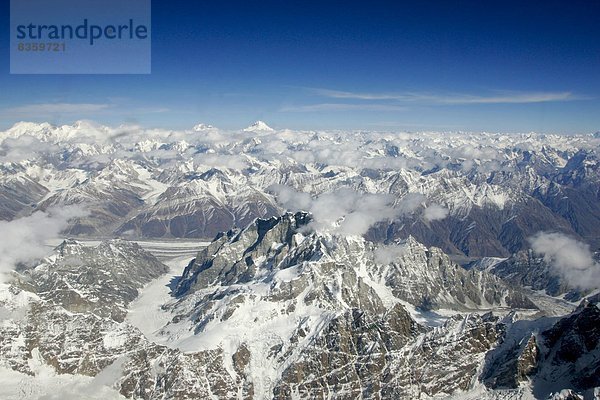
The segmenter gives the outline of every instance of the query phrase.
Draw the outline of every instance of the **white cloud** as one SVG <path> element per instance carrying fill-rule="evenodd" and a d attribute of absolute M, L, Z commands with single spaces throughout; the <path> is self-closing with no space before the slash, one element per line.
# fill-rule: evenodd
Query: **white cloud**
<path fill-rule="evenodd" d="M 241 170 L 246 168 L 249 166 L 247 158 L 241 155 L 212 154 L 198 154 L 193 157 L 195 162 L 199 165 L 204 166 L 219 168 L 228 168 L 237 170 Z"/>
<path fill-rule="evenodd" d="M 288 106 L 281 109 L 282 112 L 309 112 L 332 111 L 406 111 L 407 108 L 403 106 L 380 104 L 359 104 L 337 103 L 319 103 L 321 104 L 316 104 L 296 106 Z"/>
<path fill-rule="evenodd" d="M 36 158 L 43 155 L 57 154 L 60 152 L 61 148 L 57 145 L 39 140 L 39 139 L 29 135 L 23 135 L 16 138 L 5 138 L 0 144 L 0 162 L 18 162 L 29 159 Z"/>
<path fill-rule="evenodd" d="M 67 227 L 69 220 L 86 215 L 86 211 L 81 206 L 69 206 L 67 207 L 49 209 L 45 212 L 38 211 L 29 216 L 9 221 L 0 221 L 0 232 L 2 232 L 2 239 L 0 243 L 0 281 L 4 280 L 2 276 L 13 270 L 17 264 L 29 262 L 42 258 L 48 254 L 50 249 L 46 245 L 47 240 L 59 237 L 61 231 Z"/>
<path fill-rule="evenodd" d="M 443 219 L 447 217 L 449 212 L 448 209 L 437 204 L 433 204 L 424 209 L 423 216 L 426 221 L 430 221 L 439 220 Z"/>
<path fill-rule="evenodd" d="M 568 91 L 560 92 L 531 92 L 509 91 L 496 91 L 486 95 L 437 93 L 415 92 L 387 93 L 370 93 L 343 91 L 315 88 L 310 91 L 320 96 L 338 99 L 348 99 L 372 101 L 394 101 L 398 102 L 434 104 L 443 105 L 474 104 L 516 104 L 549 102 L 582 100 L 587 98 Z"/>
<path fill-rule="evenodd" d="M 555 270 L 559 274 L 571 285 L 585 289 L 600 288 L 600 264 L 595 261 L 588 245 L 561 233 L 540 232 L 529 239 L 533 250 L 537 253 L 543 255 L 545 261 L 549 263 Z"/>
<path fill-rule="evenodd" d="M 276 194 L 278 200 L 283 207 L 291 211 L 300 210 L 310 212 L 313 216 L 313 221 L 310 225 L 311 229 L 321 230 L 346 235 L 364 235 L 372 225 L 380 221 L 391 220 L 405 214 L 415 211 L 420 205 L 424 198 L 421 194 L 410 194 L 399 200 L 388 194 L 379 194 L 363 193 L 347 188 L 340 189 L 313 197 L 306 193 L 302 193 L 286 186 L 274 185 L 269 188 Z"/>
<path fill-rule="evenodd" d="M 406 249 L 404 246 L 396 244 L 389 245 L 381 245 L 377 247 L 374 251 L 374 260 L 376 263 L 386 265 L 396 261 L 406 253 Z"/>
<path fill-rule="evenodd" d="M 400 211 L 400 215 L 412 214 L 420 207 L 426 202 L 426 198 L 423 194 L 419 193 L 409 193 L 401 198 L 395 201 L 395 207 Z"/>
<path fill-rule="evenodd" d="M 425 94 L 419 93 L 410 95 L 410 101 L 447 105 L 474 104 L 519 104 L 549 102 L 566 101 L 580 100 L 582 98 L 575 95 L 570 92 L 509 92 L 511 93 L 498 94 L 485 96 L 477 95 L 460 94 L 452 95 Z"/>
<path fill-rule="evenodd" d="M 318 95 L 325 97 L 341 99 L 371 100 L 405 100 L 408 98 L 404 95 L 399 94 L 381 93 L 363 93 L 344 91 L 334 90 L 319 88 L 312 88 L 309 90 Z"/>

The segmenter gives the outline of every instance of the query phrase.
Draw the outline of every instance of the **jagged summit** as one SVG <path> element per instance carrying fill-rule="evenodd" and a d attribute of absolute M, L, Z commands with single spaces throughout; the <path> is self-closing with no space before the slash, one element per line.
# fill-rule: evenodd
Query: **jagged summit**
<path fill-rule="evenodd" d="M 245 128 L 244 131 L 247 132 L 270 132 L 274 131 L 274 129 L 267 125 L 265 122 L 258 120 L 251 125 Z"/>
<path fill-rule="evenodd" d="M 431 350 L 438 356 L 446 353 L 449 358 L 436 360 L 439 365 L 460 364 L 473 361 L 472 357 L 483 357 L 480 351 L 490 349 L 503 333 L 497 318 L 490 315 L 447 318 L 435 313 L 437 309 L 484 310 L 497 306 L 535 307 L 527 298 L 487 273 L 462 270 L 438 249 L 425 247 L 412 237 L 394 245 L 383 246 L 391 255 L 387 261 L 376 259 L 380 246 L 359 236 L 343 236 L 308 228 L 313 220 L 310 213 L 298 212 L 265 219 L 257 219 L 246 228 L 221 234 L 187 266 L 174 292 L 175 298 L 164 306 L 166 324 L 156 331 L 152 339 L 187 352 L 198 351 L 222 352 L 223 360 L 233 360 L 232 370 L 245 369 L 246 378 L 254 384 L 254 393 L 260 398 L 287 398 L 290 390 L 300 390 L 304 397 L 318 397 L 321 387 L 299 389 L 309 378 L 307 373 L 326 374 L 345 360 L 354 364 L 349 370 L 363 371 L 361 366 L 372 365 L 363 376 L 342 372 L 343 378 L 387 386 L 389 390 L 400 390 L 408 384 L 402 381 L 385 382 L 387 364 L 393 372 L 403 369 L 402 359 L 416 350 L 415 360 L 428 359 L 418 338 L 425 334 L 425 342 L 437 349 L 447 346 L 444 351 Z M 467 382 L 473 378 L 477 369 L 465 369 L 453 378 Z M 447 343 L 462 343 L 456 349 Z"/>
<path fill-rule="evenodd" d="M 54 249 L 55 253 L 61 256 L 65 256 L 69 254 L 76 254 L 82 251 L 84 245 L 80 241 L 70 238 L 64 240 Z"/>
<path fill-rule="evenodd" d="M 317 269 L 319 275 L 335 275 L 334 271 L 323 272 L 331 262 L 342 269 L 360 270 L 365 282 L 371 282 L 373 290 L 384 287 L 389 291 L 384 297 L 407 302 L 416 307 L 426 306 L 436 308 L 467 309 L 484 309 L 496 306 L 508 306 L 520 308 L 535 308 L 534 304 L 520 292 L 510 288 L 493 275 L 478 271 L 467 271 L 452 262 L 439 248 L 428 248 L 411 237 L 397 244 L 386 246 L 368 241 L 359 236 L 339 236 L 310 229 L 311 215 L 303 211 L 266 219 L 258 219 L 243 230 L 220 235 L 204 250 L 200 252 L 195 263 L 186 268 L 176 291 L 180 295 L 218 285 L 240 284 L 262 279 L 266 276 L 277 275 L 278 271 L 293 269 L 300 275 Z"/>

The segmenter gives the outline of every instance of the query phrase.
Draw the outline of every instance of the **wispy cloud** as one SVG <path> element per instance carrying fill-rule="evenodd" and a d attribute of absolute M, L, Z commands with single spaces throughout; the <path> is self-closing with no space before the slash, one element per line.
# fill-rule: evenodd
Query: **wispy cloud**
<path fill-rule="evenodd" d="M 319 96 L 338 99 L 358 100 L 369 101 L 391 101 L 403 103 L 417 103 L 439 105 L 484 104 L 518 104 L 583 100 L 588 98 L 568 91 L 556 92 L 531 92 L 509 91 L 495 91 L 489 94 L 482 95 L 478 94 L 446 93 L 410 92 L 392 93 L 369 93 L 342 91 L 318 88 L 308 88 L 311 92 Z"/>
<path fill-rule="evenodd" d="M 95 103 L 38 103 L 36 104 L 30 104 L 18 106 L 16 107 L 6 108 L 1 111 L 5 114 L 79 114 L 97 112 L 107 110 L 113 106 L 111 104 Z"/>
<path fill-rule="evenodd" d="M 377 128 L 407 128 L 430 129 L 463 129 L 466 127 L 464 125 L 450 124 L 437 124 L 417 122 L 386 121 L 371 122 L 367 125 Z"/>
<path fill-rule="evenodd" d="M 3 239 L 0 243 L 0 283 L 4 282 L 7 275 L 20 263 L 26 263 L 46 256 L 49 251 L 45 241 L 60 237 L 60 232 L 67 227 L 70 221 L 87 215 L 88 213 L 83 206 L 74 205 L 62 207 L 50 208 L 44 212 L 38 211 L 28 216 L 8 221 L 0 221 L 0 229 L 3 233 Z"/>
<path fill-rule="evenodd" d="M 342 189 L 312 197 L 306 193 L 298 192 L 293 188 L 282 185 L 274 185 L 269 188 L 275 194 L 283 207 L 291 211 L 301 210 L 309 211 L 314 218 L 308 228 L 346 235 L 364 235 L 371 226 L 377 222 L 394 218 L 402 213 L 404 209 L 394 207 L 394 196 L 387 194 L 360 193 L 351 189 Z"/>
<path fill-rule="evenodd" d="M 163 113 L 169 112 L 173 111 L 169 108 L 165 107 L 138 107 L 140 108 L 135 108 L 130 112 L 134 112 L 140 114 L 144 114 Z"/>
<path fill-rule="evenodd" d="M 581 100 L 582 98 L 570 92 L 518 92 L 520 93 L 513 92 L 509 93 L 499 94 L 488 96 L 466 95 L 435 95 L 413 94 L 413 101 L 430 102 L 436 104 L 458 105 L 463 104 L 522 104 L 531 103 L 554 102 Z"/>
<path fill-rule="evenodd" d="M 352 110 L 361 111 L 405 111 L 406 107 L 397 105 L 379 104 L 357 104 L 335 103 L 321 103 L 317 104 L 294 106 L 288 106 L 284 107 L 279 111 L 286 112 L 308 112 L 331 111 L 354 111 Z"/>
<path fill-rule="evenodd" d="M 326 89 L 318 88 L 309 88 L 307 89 L 317 95 L 325 97 L 341 99 L 369 100 L 399 100 L 404 98 L 404 96 L 399 94 L 369 93 L 362 93 L 343 91 Z"/>

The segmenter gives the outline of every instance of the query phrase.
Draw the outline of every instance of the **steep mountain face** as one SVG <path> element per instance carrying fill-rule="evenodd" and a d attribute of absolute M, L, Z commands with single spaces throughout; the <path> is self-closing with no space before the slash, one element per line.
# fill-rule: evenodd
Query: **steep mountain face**
<path fill-rule="evenodd" d="M 597 299 L 591 298 L 571 315 L 564 318 L 523 319 L 513 311 L 502 319 L 492 314 L 456 314 L 448 319 L 435 312 L 443 308 L 459 310 L 510 307 L 535 307 L 528 299 L 486 272 L 456 268 L 440 250 L 427 248 L 411 239 L 396 247 L 376 245 L 358 237 L 340 237 L 311 231 L 311 216 L 304 212 L 256 222 L 244 230 L 220 235 L 187 266 L 175 290 L 176 298 L 165 306 L 174 318 L 156 333 L 155 340 L 187 351 L 221 349 L 232 363 L 229 367 L 249 386 L 258 398 L 324 398 L 332 395 L 336 398 L 407 398 L 451 395 L 462 392 L 480 393 L 480 398 L 501 398 L 506 395 L 545 397 L 566 388 L 573 388 L 573 396 L 599 386 L 594 379 L 597 367 L 593 362 L 596 349 L 595 316 Z M 571 378 L 558 380 L 563 372 Z M 566 356 L 573 347 L 573 357 Z"/>
<path fill-rule="evenodd" d="M 244 129 L 244 131 L 249 132 L 258 132 L 265 131 L 270 132 L 275 130 L 270 127 L 264 122 L 260 120 L 255 122 L 251 125 Z"/>
<path fill-rule="evenodd" d="M 175 290 L 176 299 L 164 306 L 172 315 L 171 321 L 156 333 L 155 340 L 186 351 L 223 349 L 225 359 L 234 360 L 230 367 L 243 381 L 250 382 L 257 398 L 324 397 L 335 393 L 338 398 L 391 398 L 413 394 L 418 390 L 431 396 L 470 388 L 486 352 L 496 344 L 503 332 L 495 317 L 471 315 L 450 319 L 443 327 L 434 329 L 417 323 L 406 307 L 422 320 L 425 313 L 441 324 L 445 318 L 428 310 L 442 307 L 461 310 L 508 306 L 527 308 L 536 308 L 523 294 L 509 288 L 495 277 L 476 271 L 466 271 L 454 264 L 438 249 L 427 249 L 412 239 L 403 245 L 401 256 L 394 262 L 383 264 L 375 262 L 377 246 L 359 237 L 341 237 L 307 231 L 312 218 L 304 212 L 258 221 L 242 231 L 224 234 L 216 238 L 185 270 Z M 460 342 L 447 347 L 448 336 L 460 337 Z M 429 369 L 424 360 L 437 359 L 436 369 Z M 421 387 L 422 383 L 438 377 L 439 382 Z M 439 349 L 446 345 L 443 357 Z M 453 366 L 445 365 L 453 357 Z"/>
<path fill-rule="evenodd" d="M 570 316 L 559 321 L 550 329 L 542 333 L 540 343 L 541 351 L 539 371 L 536 375 L 536 385 L 534 389 L 542 393 L 551 384 L 556 391 L 568 386 L 580 389 L 587 389 L 600 386 L 600 309 L 598 305 L 600 298 L 598 295 L 588 300 L 584 300 L 578 309 Z"/>
<path fill-rule="evenodd" d="M 22 214 L 27 215 L 35 208 L 37 204 L 48 192 L 46 188 L 28 177 L 21 175 L 11 175 L 0 177 L 0 220 L 8 221 L 12 220 Z"/>
<path fill-rule="evenodd" d="M 373 287 L 388 291 L 396 298 L 421 308 L 450 308 L 477 309 L 501 306 L 517 308 L 536 308 L 523 294 L 509 288 L 501 281 L 492 275 L 474 270 L 466 271 L 450 261 L 444 253 L 435 248 L 428 249 L 411 238 L 400 244 L 389 246 L 377 246 L 359 237 L 347 237 L 317 233 L 302 234 L 310 229 L 311 216 L 305 213 L 287 214 L 281 217 L 258 221 L 239 233 L 230 232 L 220 237 L 205 249 L 185 271 L 176 291 L 180 295 L 216 286 L 242 284 L 269 276 L 283 270 L 291 270 L 295 273 L 324 268 L 327 276 L 336 271 L 358 271 L 367 282 L 372 282 Z M 391 253 L 395 256 L 392 262 L 379 261 L 381 253 Z M 305 287 L 299 287 L 296 291 L 301 292 Z"/>
<path fill-rule="evenodd" d="M 469 212 L 468 217 L 450 216 L 444 220 L 428 222 L 421 219 L 406 219 L 384 227 L 382 231 L 372 234 L 375 239 L 384 232 L 383 240 L 413 236 L 420 241 L 437 246 L 452 254 L 462 254 L 472 257 L 482 257 L 488 255 L 499 257 L 508 256 L 527 247 L 527 239 L 540 231 L 557 230 L 578 237 L 571 225 L 548 209 L 537 200 L 528 198 L 511 204 L 510 209 L 491 209 L 487 207 L 473 207 Z"/>
<path fill-rule="evenodd" d="M 253 188 L 242 184 L 232 179 L 225 173 L 216 169 L 211 169 L 202 174 L 185 176 L 184 180 L 175 186 L 171 186 L 158 196 L 154 205 L 146 209 L 123 224 L 117 229 L 117 233 L 125 233 L 132 234 L 142 237 L 188 237 L 205 238 L 236 226 L 245 226 L 258 217 L 279 213 L 279 208 L 273 199 Z"/>
<path fill-rule="evenodd" d="M 568 160 L 567 164 L 553 177 L 553 181 L 546 191 L 539 191 L 534 194 L 554 213 L 565 219 L 579 235 L 585 238 L 590 238 L 593 245 L 598 246 L 596 228 L 600 222 L 600 163 L 597 152 L 580 150 Z"/>
<path fill-rule="evenodd" d="M 167 267 L 135 244 L 119 240 L 105 242 L 94 248 L 85 247 L 76 242 L 68 241 L 58 247 L 53 255 L 34 268 L 21 271 L 15 283 L 0 285 L 0 367 L 6 376 L 19 372 L 16 378 L 21 382 L 15 389 L 14 398 L 42 398 L 51 394 L 48 388 L 53 386 L 58 398 L 62 395 L 83 398 L 105 392 L 106 398 L 158 399 L 165 398 L 187 399 L 215 397 L 229 398 L 238 391 L 239 383 L 227 374 L 220 351 L 202 352 L 187 355 L 147 341 L 138 329 L 123 320 L 129 302 L 137 296 L 137 291 L 152 279 L 166 271 Z M 76 387 L 71 379 L 63 388 L 54 384 L 64 376 L 70 376 L 83 382 Z M 95 377 L 86 382 L 85 377 Z"/>
<path fill-rule="evenodd" d="M 79 204 L 88 213 L 72 219 L 66 231 L 69 235 L 163 238 L 216 238 L 191 261 L 183 262 L 161 296 L 150 283 L 169 269 L 134 243 L 114 239 L 93 247 L 68 239 L 50 256 L 32 265 L 19 265 L 10 282 L 0 284 L 0 384 L 17 379 L 14 398 L 44 398 L 51 382 L 56 391 L 77 389 L 70 397 L 87 398 L 86 393 L 106 393 L 106 398 L 163 399 L 233 398 L 249 399 L 330 398 L 340 399 L 455 398 L 465 399 L 550 398 L 591 398 L 600 393 L 599 314 L 597 288 L 582 290 L 558 276 L 556 269 L 530 250 L 532 236 L 541 231 L 560 232 L 588 245 L 592 253 L 600 247 L 600 138 L 596 135 L 563 136 L 444 133 L 310 132 L 273 129 L 260 120 L 244 130 L 228 132 L 202 123 L 187 131 L 142 130 L 136 127 L 111 128 L 82 121 L 67 127 L 23 122 L 0 134 L 0 221 L 12 221 L 37 211 Z M 142 291 L 156 301 L 146 321 L 128 316 L 130 306 Z M 464 270 L 446 254 L 463 259 L 483 258 Z"/>
<path fill-rule="evenodd" d="M 102 243 L 96 247 L 87 247 L 73 240 L 67 240 L 55 249 L 55 254 L 34 268 L 23 270 L 19 278 L 21 285 L 30 289 L 37 294 L 43 293 L 46 300 L 74 313 L 92 313 L 101 317 L 108 317 L 118 322 L 122 322 L 127 312 L 127 305 L 137 297 L 138 289 L 167 271 L 166 267 L 153 256 L 143 251 L 139 245 L 121 240 L 114 240 Z M 129 260 L 136 260 L 132 264 Z"/>
<path fill-rule="evenodd" d="M 148 190 L 152 189 L 150 173 L 140 166 L 131 162 L 119 160 L 113 160 L 107 164 L 99 171 L 91 171 L 87 173 L 81 182 L 76 182 L 70 186 L 62 189 L 49 196 L 38 205 L 38 209 L 43 210 L 53 206 L 81 205 L 89 209 L 89 215 L 74 222 L 65 233 L 69 235 L 94 236 L 102 236 L 111 234 L 129 214 L 143 205 Z"/>
<path fill-rule="evenodd" d="M 583 300 L 579 307 L 570 315 L 563 318 L 544 319 L 535 321 L 506 321 L 507 331 L 504 342 L 493 351 L 488 354 L 486 367 L 481 377 L 487 386 L 494 389 L 515 388 L 526 382 L 531 382 L 532 391 L 536 398 L 546 398 L 553 393 L 559 398 L 565 388 L 573 389 L 572 398 L 593 398 L 595 390 L 600 384 L 600 363 L 598 359 L 600 336 L 600 310 L 597 305 L 600 297 L 597 295 Z"/>

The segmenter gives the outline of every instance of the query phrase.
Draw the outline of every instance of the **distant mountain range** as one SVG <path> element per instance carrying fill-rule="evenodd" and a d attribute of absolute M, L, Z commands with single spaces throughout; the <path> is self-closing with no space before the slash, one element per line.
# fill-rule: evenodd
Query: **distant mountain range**
<path fill-rule="evenodd" d="M 531 134 L 399 133 L 275 131 L 259 121 L 242 131 L 232 132 L 201 124 L 188 131 L 145 130 L 135 127 L 111 128 L 84 122 L 59 127 L 46 124 L 21 123 L 0 134 L 0 216 L 5 220 L 53 206 L 82 204 L 90 209 L 89 216 L 75 221 L 67 232 L 71 235 L 100 236 L 125 235 L 151 238 L 172 237 L 213 238 L 218 232 L 235 227 L 244 227 L 256 217 L 268 217 L 302 208 L 282 201 L 274 187 L 283 186 L 315 197 L 345 189 L 360 193 L 391 195 L 398 212 L 373 226 L 366 236 L 373 241 L 391 241 L 412 236 L 424 244 L 441 247 L 446 253 L 471 257 L 494 256 L 503 257 L 528 248 L 527 238 L 540 231 L 560 231 L 589 244 L 596 250 L 600 245 L 600 174 L 598 154 L 599 139 L 594 136 L 568 136 Z M 410 210 L 406 213 L 405 199 L 410 199 Z"/>

